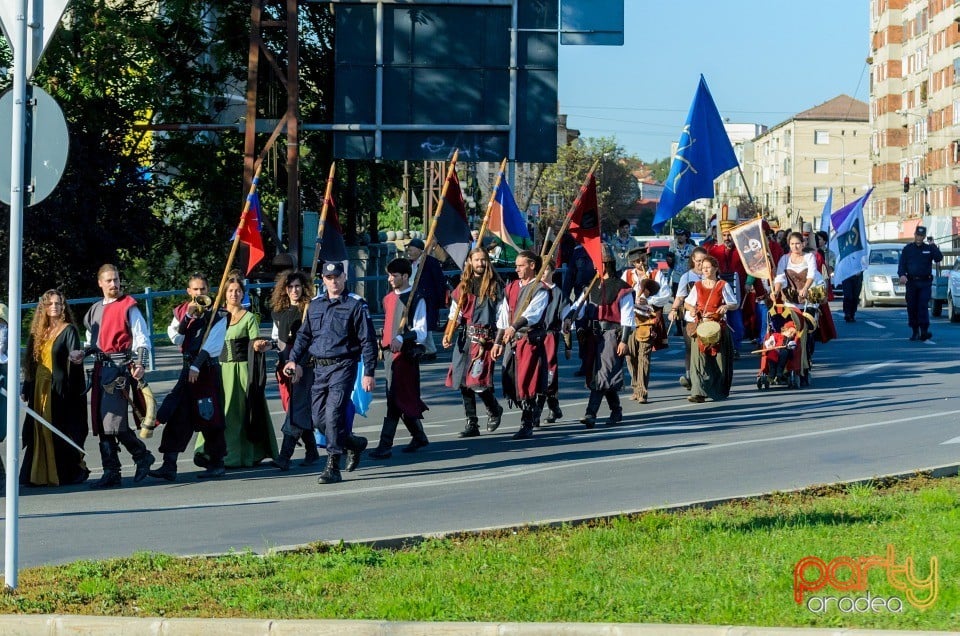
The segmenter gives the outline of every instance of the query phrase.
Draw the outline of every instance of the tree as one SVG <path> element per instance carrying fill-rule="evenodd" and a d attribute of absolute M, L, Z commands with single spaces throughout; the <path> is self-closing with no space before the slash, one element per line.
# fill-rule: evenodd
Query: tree
<path fill-rule="evenodd" d="M 610 138 L 590 139 L 558 148 L 557 162 L 546 166 L 533 195 L 533 200 L 541 203 L 540 234 L 545 233 L 548 227 L 558 228 L 577 195 L 587 173 L 596 159 L 601 159 L 596 172 L 598 202 L 602 230 L 608 233 L 615 232 L 618 221 L 635 202 L 639 194 L 636 179 L 632 173 L 631 165 L 635 166 L 636 159 L 626 157 L 624 150 Z"/>

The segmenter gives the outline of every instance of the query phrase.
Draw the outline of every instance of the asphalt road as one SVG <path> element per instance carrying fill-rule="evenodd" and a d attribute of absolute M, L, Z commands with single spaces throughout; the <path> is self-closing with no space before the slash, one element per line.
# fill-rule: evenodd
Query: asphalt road
<path fill-rule="evenodd" d="M 323 466 L 298 467 L 302 449 L 295 454 L 294 469 L 284 474 L 268 466 L 229 471 L 226 479 L 210 482 L 197 481 L 190 456 L 182 456 L 177 483 L 149 479 L 132 484 L 133 465 L 124 451 L 124 487 L 104 492 L 78 487 L 21 489 L 20 507 L 20 567 L 124 555 L 145 550 L 177 554 L 199 554 L 294 545 L 319 540 L 363 540 L 565 520 L 882 475 L 956 463 L 960 458 L 960 401 L 956 392 L 960 327 L 934 318 L 932 341 L 909 343 L 903 307 L 861 309 L 856 324 L 838 323 L 841 339 L 817 348 L 812 386 L 795 392 L 779 386 L 763 392 L 756 390 L 757 357 L 746 355 L 737 363 L 732 397 L 721 403 L 690 404 L 677 381 L 682 369 L 682 342 L 674 337 L 671 349 L 653 354 L 650 404 L 641 405 L 625 400 L 625 422 L 613 428 L 601 422 L 590 432 L 578 423 L 586 401 L 581 378 L 573 378 L 576 360 L 562 361 L 561 388 L 564 420 L 537 430 L 533 440 L 514 441 L 509 438 L 519 426 L 519 412 L 508 412 L 498 432 L 463 441 L 456 436 L 465 423 L 458 393 L 442 387 L 449 353 L 424 368 L 424 397 L 430 407 L 425 424 L 432 444 L 416 454 L 395 453 L 392 459 L 378 462 L 368 459 L 340 485 L 318 486 L 316 478 Z M 357 431 L 376 443 L 385 403 L 375 400 L 369 418 L 359 418 Z M 283 420 L 275 388 L 270 401 L 277 429 Z M 158 396 L 170 388 L 162 371 L 152 381 Z M 99 465 L 94 438 L 87 441 L 91 469 Z M 397 446 L 408 441 L 402 425 Z M 148 443 L 155 451 L 160 432 Z"/>

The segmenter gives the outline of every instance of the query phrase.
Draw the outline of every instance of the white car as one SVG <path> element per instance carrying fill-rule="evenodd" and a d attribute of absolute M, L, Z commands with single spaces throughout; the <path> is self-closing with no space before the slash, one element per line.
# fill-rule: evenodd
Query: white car
<path fill-rule="evenodd" d="M 905 305 L 905 286 L 900 284 L 897 273 L 900 256 L 904 243 L 871 243 L 869 249 L 869 264 L 864 273 L 861 301 L 861 307 L 871 307 L 875 304 L 886 304 Z"/>
<path fill-rule="evenodd" d="M 955 260 L 954 266 L 950 269 L 947 288 L 947 316 L 951 322 L 960 322 L 960 306 L 957 305 L 960 303 L 960 257 Z"/>

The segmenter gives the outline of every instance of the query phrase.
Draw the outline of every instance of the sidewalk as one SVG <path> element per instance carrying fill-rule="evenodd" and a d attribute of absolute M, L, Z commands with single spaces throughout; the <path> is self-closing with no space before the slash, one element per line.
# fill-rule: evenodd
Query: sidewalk
<path fill-rule="evenodd" d="M 765 636 L 924 636 L 960 633 L 950 632 L 845 629 L 841 628 L 798 628 L 645 624 L 583 623 L 523 623 L 409 622 L 329 620 L 211 619 L 174 619 L 49 615 L 0 615 L 0 632 L 6 636 L 73 636 L 87 634 L 146 634 L 170 636 L 289 636 L 312 635 L 404 636 L 425 635 L 464 636 L 554 636 L 561 635 L 594 636 Z"/>

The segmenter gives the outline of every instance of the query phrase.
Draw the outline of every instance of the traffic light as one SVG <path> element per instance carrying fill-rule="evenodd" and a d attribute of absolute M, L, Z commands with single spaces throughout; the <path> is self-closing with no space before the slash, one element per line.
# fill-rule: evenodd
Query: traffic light
<path fill-rule="evenodd" d="M 904 177 L 903 184 L 903 191 L 904 193 L 908 193 L 910 188 L 910 181 L 909 177 Z"/>

